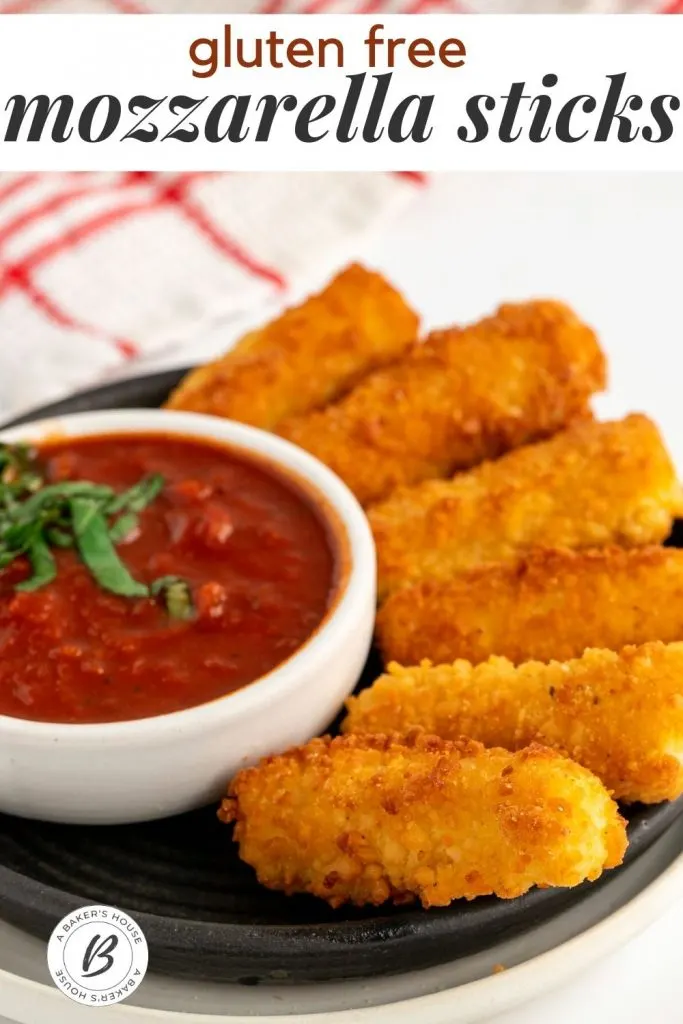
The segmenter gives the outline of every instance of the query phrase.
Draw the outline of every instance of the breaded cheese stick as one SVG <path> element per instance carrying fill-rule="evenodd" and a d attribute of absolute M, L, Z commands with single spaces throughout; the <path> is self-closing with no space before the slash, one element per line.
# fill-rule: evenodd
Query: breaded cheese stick
<path fill-rule="evenodd" d="M 669 535 L 674 517 L 683 513 L 683 492 L 656 425 L 644 415 L 631 415 L 616 423 L 580 422 L 548 440 L 529 445 L 446 481 L 435 480 L 395 491 L 385 502 L 371 507 L 368 513 L 377 548 L 380 597 L 400 586 L 426 578 L 443 579 L 486 562 L 511 561 L 535 547 L 565 547 L 577 549 L 607 545 L 638 546 L 662 541 Z"/>
<path fill-rule="evenodd" d="M 248 334 L 223 357 L 190 373 L 166 402 L 169 408 L 213 414 L 272 430 L 286 417 L 321 407 L 339 396 L 367 373 L 400 357 L 417 338 L 418 317 L 395 289 L 378 274 L 354 263 L 337 275 L 320 294 L 309 297 L 302 305 L 286 310 L 279 318 Z"/>
<path fill-rule="evenodd" d="M 559 430 L 574 418 L 587 414 L 589 396 L 605 387 L 605 361 L 594 333 L 570 309 L 558 302 L 540 301 L 501 306 L 495 315 L 466 328 L 434 332 L 399 362 L 362 380 L 346 397 L 322 411 L 284 421 L 277 432 L 310 451 L 339 474 L 364 505 L 385 497 L 396 487 L 447 475 Z"/>
<path fill-rule="evenodd" d="M 517 753 L 486 749 L 470 741 L 455 743 L 417 733 L 408 737 L 358 736 L 319 739 L 238 773 L 218 815 L 225 821 L 234 821 L 241 857 L 255 868 L 261 884 L 290 893 L 308 892 L 326 899 L 331 905 L 404 902 L 416 897 L 425 907 L 446 905 L 455 899 L 492 894 L 511 899 L 534 886 L 574 886 L 621 862 L 626 846 L 625 823 L 601 782 L 583 767 L 539 745 Z"/>
<path fill-rule="evenodd" d="M 683 643 L 651 643 L 623 648 L 620 654 L 603 649 L 587 649 L 580 659 L 545 664 L 531 660 L 516 667 L 506 658 L 494 657 L 476 666 L 464 660 L 435 667 L 425 660 L 420 666 L 404 668 L 395 663 L 370 687 L 347 701 L 348 715 L 342 726 L 344 734 L 402 732 L 416 726 L 449 740 L 465 735 L 488 746 L 516 750 L 537 742 L 559 750 L 597 775 L 616 799 L 631 802 L 656 803 L 683 795 Z"/>
<path fill-rule="evenodd" d="M 418 664 L 424 657 L 439 665 L 462 658 L 477 664 L 495 653 L 517 664 L 528 660 L 563 661 L 580 656 L 588 646 L 618 650 L 628 644 L 638 644 L 653 640 L 668 642 L 683 639 L 683 550 L 655 547 L 626 549 L 610 547 L 591 551 L 539 551 L 515 563 L 486 566 L 461 574 L 449 581 L 425 581 L 394 592 L 377 613 L 377 635 L 385 660 L 407 665 Z"/>

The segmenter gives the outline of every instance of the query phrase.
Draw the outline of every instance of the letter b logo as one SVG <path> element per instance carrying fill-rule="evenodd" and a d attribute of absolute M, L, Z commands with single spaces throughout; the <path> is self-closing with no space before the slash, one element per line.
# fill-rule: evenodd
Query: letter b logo
<path fill-rule="evenodd" d="M 112 933 L 103 939 L 99 934 L 94 935 L 88 944 L 83 958 L 82 973 L 82 978 L 93 978 L 103 974 L 110 970 L 115 962 L 111 952 L 117 947 L 119 940 L 116 933 Z M 96 970 L 90 969 L 99 962 Z"/>
<path fill-rule="evenodd" d="M 145 937 L 140 926 L 127 910 L 103 905 L 92 905 L 75 910 L 60 921 L 52 933 L 47 950 L 48 967 L 55 984 L 68 998 L 86 1005 L 95 1006 L 120 1002 L 135 992 L 144 979 L 148 964 L 148 949 Z"/>

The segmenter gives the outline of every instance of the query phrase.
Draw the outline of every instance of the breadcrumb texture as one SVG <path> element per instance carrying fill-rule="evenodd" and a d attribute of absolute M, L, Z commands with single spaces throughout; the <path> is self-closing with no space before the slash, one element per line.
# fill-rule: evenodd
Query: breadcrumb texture
<path fill-rule="evenodd" d="M 596 774 L 617 800 L 651 803 L 675 799 L 683 793 L 683 643 L 653 643 L 626 647 L 619 653 L 601 649 L 587 649 L 580 659 L 546 664 L 530 661 L 516 667 L 506 658 L 493 657 L 475 667 L 462 659 L 450 665 L 433 666 L 427 661 L 416 667 L 403 668 L 394 662 L 372 686 L 347 702 L 348 714 L 342 726 L 344 733 L 404 732 L 415 725 L 449 740 L 465 735 L 490 746 L 518 750 L 536 741 L 561 751 Z"/>
<path fill-rule="evenodd" d="M 486 749 L 471 741 L 452 742 L 416 732 L 405 737 L 357 736 L 318 739 L 238 773 L 218 816 L 234 822 L 241 857 L 255 868 L 261 884 L 289 893 L 309 892 L 336 906 L 348 902 L 360 905 L 420 900 L 425 907 L 446 905 L 453 900 L 494 893 L 505 898 L 517 897 L 533 886 L 573 886 L 621 863 L 626 846 L 625 823 L 601 782 L 586 769 L 539 745 L 517 753 Z"/>
<path fill-rule="evenodd" d="M 341 476 L 364 505 L 383 498 L 398 486 L 447 475 L 459 468 L 467 468 L 532 440 L 553 434 L 574 418 L 587 415 L 589 397 L 605 385 L 605 360 L 594 333 L 567 307 L 555 301 L 537 301 L 500 307 L 495 315 L 468 327 L 435 332 L 395 365 L 369 376 L 339 402 L 317 413 L 284 421 L 278 432 L 313 453 Z"/>
<path fill-rule="evenodd" d="M 683 514 L 683 493 L 670 458 L 655 424 L 643 415 L 630 415 L 619 422 L 581 422 L 547 440 L 517 450 L 446 481 L 431 480 L 411 488 L 400 488 L 383 503 L 370 507 L 369 516 L 377 548 L 380 597 L 403 585 L 426 578 L 441 579 L 485 563 L 511 561 L 536 547 L 563 547 L 580 549 L 612 544 L 635 546 L 656 543 L 668 537 L 674 516 Z"/>
<path fill-rule="evenodd" d="M 380 608 L 377 619 L 377 637 L 386 662 L 394 660 L 404 665 L 419 664 L 425 657 L 438 664 L 461 659 L 477 663 L 496 653 L 518 664 L 527 660 L 564 661 L 580 656 L 587 647 L 619 648 L 654 640 L 669 642 L 683 639 L 683 550 L 653 546 L 628 549 L 612 547 L 580 552 L 565 550 L 537 551 L 515 563 L 480 567 L 446 581 L 426 581 L 395 591 Z"/>
<path fill-rule="evenodd" d="M 302 305 L 288 310 L 266 326 L 248 334 L 222 358 L 190 373 L 166 402 L 169 408 L 207 413 L 273 430 L 283 418 L 321 407 L 353 386 L 363 375 L 398 358 L 416 341 L 419 319 L 396 290 L 378 274 L 354 263 L 334 278 L 320 294 L 309 297 Z"/>

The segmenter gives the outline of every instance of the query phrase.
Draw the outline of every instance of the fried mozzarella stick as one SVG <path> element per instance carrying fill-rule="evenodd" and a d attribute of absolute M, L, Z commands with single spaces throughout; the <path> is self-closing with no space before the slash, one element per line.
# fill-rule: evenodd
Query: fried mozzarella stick
<path fill-rule="evenodd" d="M 363 375 L 400 357 L 417 338 L 418 318 L 399 293 L 379 275 L 354 263 L 333 279 L 320 294 L 309 297 L 302 305 L 290 309 L 262 328 L 249 333 L 222 358 L 189 374 L 166 402 L 169 408 L 213 414 L 272 430 L 286 417 L 319 408 L 353 386 Z"/>
<path fill-rule="evenodd" d="M 546 664 L 529 660 L 517 667 L 505 658 L 493 657 L 475 667 L 462 659 L 450 665 L 433 666 L 426 661 L 418 667 L 403 668 L 394 662 L 372 686 L 347 701 L 348 715 L 341 727 L 345 733 L 384 733 L 418 726 L 447 740 L 467 736 L 487 746 L 518 750 L 536 741 L 563 752 L 598 776 L 616 800 L 651 803 L 675 799 L 683 793 L 683 643 L 655 643 L 626 647 L 619 653 L 601 649 L 587 649 L 580 659 Z"/>
<path fill-rule="evenodd" d="M 455 899 L 492 894 L 511 899 L 534 886 L 574 886 L 621 862 L 626 846 L 625 823 L 601 782 L 586 769 L 538 744 L 518 753 L 486 749 L 471 741 L 452 742 L 418 733 L 407 737 L 357 736 L 319 739 L 238 773 L 218 815 L 225 821 L 237 821 L 234 835 L 240 846 L 240 856 L 255 868 L 261 884 L 289 893 L 308 892 L 326 899 L 332 906 L 407 901 L 417 896 L 425 907 L 446 905 Z"/>
<path fill-rule="evenodd" d="M 683 550 L 655 547 L 630 549 L 610 548 L 581 552 L 564 550 L 536 552 L 516 563 L 487 566 L 464 573 L 448 581 L 425 581 L 392 593 L 377 615 L 377 635 L 385 660 L 407 665 L 418 664 L 426 657 L 438 665 L 462 658 L 476 664 L 497 653 L 517 664 L 528 660 L 563 661 L 580 656 L 588 646 L 616 649 L 653 640 L 670 641 L 683 640 Z"/>
<path fill-rule="evenodd" d="M 511 561 L 535 547 L 565 547 L 575 549 L 608 545 L 637 546 L 659 542 L 669 536 L 674 516 L 683 513 L 683 492 L 657 427 L 644 415 L 631 415 L 616 423 L 581 422 L 543 442 L 524 447 L 446 481 L 435 480 L 399 490 L 368 512 L 377 548 L 380 597 L 407 583 L 427 578 L 442 579 L 484 563 Z"/>
<path fill-rule="evenodd" d="M 502 306 L 495 315 L 468 327 L 435 332 L 399 362 L 366 378 L 339 402 L 322 411 L 284 421 L 277 432 L 313 453 L 341 476 L 364 505 L 379 500 L 396 487 L 446 475 L 555 432 L 577 417 L 586 414 L 589 397 L 605 385 L 605 361 L 594 332 L 563 304 L 550 301 Z"/>

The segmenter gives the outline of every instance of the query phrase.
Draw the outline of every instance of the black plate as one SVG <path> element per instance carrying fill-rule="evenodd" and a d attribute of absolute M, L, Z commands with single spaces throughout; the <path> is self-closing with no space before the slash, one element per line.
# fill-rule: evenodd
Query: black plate
<path fill-rule="evenodd" d="M 178 977 L 251 983 L 266 981 L 308 982 L 396 973 L 431 966 L 473 953 L 510 936 L 526 932 L 563 909 L 615 885 L 617 872 L 608 872 L 597 882 L 572 889 L 535 890 L 511 902 L 488 897 L 427 911 L 411 907 L 332 911 L 325 903 L 310 897 L 286 897 L 259 886 L 252 871 L 238 859 L 229 828 L 217 822 L 213 807 L 163 821 L 129 826 L 90 827 L 47 824 L 0 815 L 0 916 L 45 940 L 60 917 L 87 903 L 111 903 L 134 914 L 148 936 L 151 969 Z M 108 385 L 31 412 L 13 423 L 84 410 L 159 405 L 186 371 L 171 371 Z M 627 862 L 632 862 L 660 836 L 683 810 L 683 798 L 676 803 L 630 808 Z M 358 688 L 369 684 L 382 668 L 373 652 Z M 683 529 L 671 541 L 681 547 Z"/>

